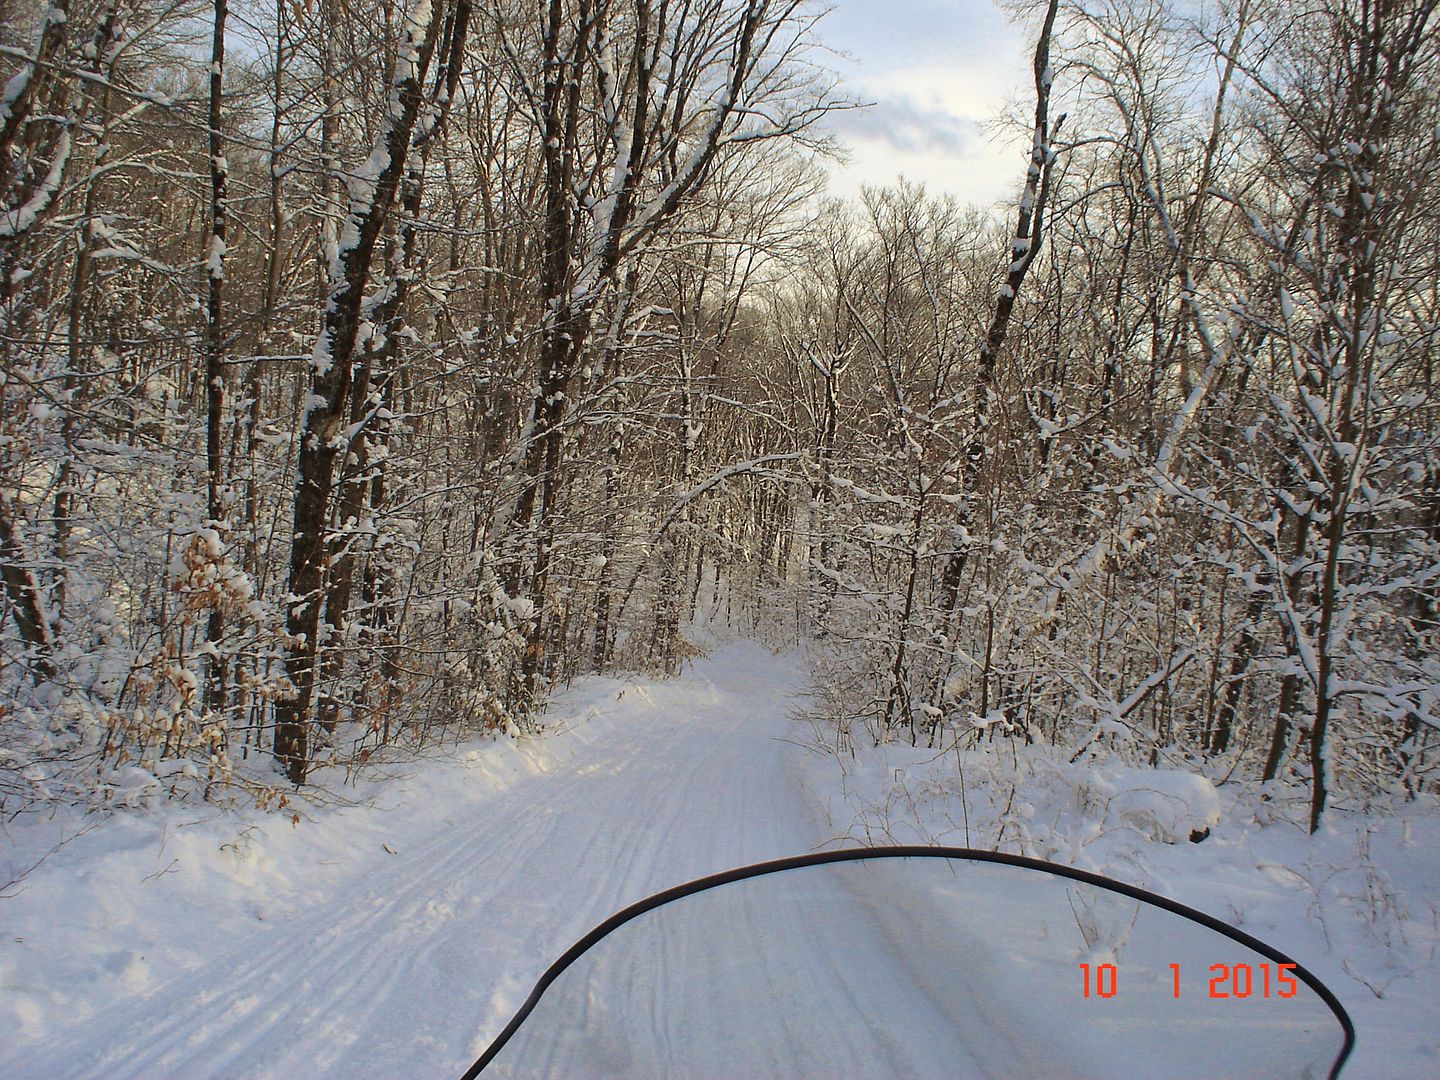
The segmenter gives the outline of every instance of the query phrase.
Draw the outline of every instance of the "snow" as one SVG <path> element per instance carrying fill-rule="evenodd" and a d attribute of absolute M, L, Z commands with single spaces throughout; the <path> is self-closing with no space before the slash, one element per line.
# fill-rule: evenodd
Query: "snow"
<path fill-rule="evenodd" d="M 97 825 L 80 819 L 10 822 L 0 857 L 0 881 L 90 825 L 0 899 L 0 1074 L 8 1077 L 459 1076 L 519 1006 L 540 973 L 570 943 L 612 911 L 681 880 L 813 848 L 824 837 L 790 774 L 786 712 L 801 681 L 797 663 L 742 644 L 673 683 L 591 679 L 564 696 L 550 717 L 557 734 L 539 741 L 480 741 L 390 770 L 391 780 L 343 790 L 353 806 L 295 806 L 274 814 L 227 814 L 206 806 L 158 805 L 150 815 L 118 814 Z"/>
<path fill-rule="evenodd" d="M 12 113 L 14 103 L 24 91 L 29 82 L 31 72 L 27 69 L 22 69 L 9 79 L 0 95 L 0 123 L 7 121 Z"/>
<path fill-rule="evenodd" d="M 1335 1059 L 1344 1031 L 1312 991 L 1235 1003 L 1207 1000 L 1207 969 L 1217 944 L 1211 930 L 1130 898 L 1024 868 L 967 861 L 891 859 L 825 864 L 754 878 L 683 898 L 628 923 L 591 950 L 548 989 L 538 1008 L 490 1067 L 497 1076 L 843 1076 L 848 1078 L 1093 1077 L 1116 1074 L 1116 1033 L 1149 1080 L 1212 1075 L 1282 1077 Z M 1112 965 L 1116 986 L 1108 999 L 1084 997 L 1081 963 Z M 1221 939 L 1225 959 L 1260 972 L 1267 959 Z M 1181 996 L 1175 999 L 1172 963 L 1182 967 Z"/>
<path fill-rule="evenodd" d="M 858 749 L 856 757 L 814 756 L 804 759 L 804 782 L 822 795 L 836 842 L 952 845 L 1009 851 L 1097 872 L 1183 902 L 1257 937 L 1304 963 L 1336 994 L 1357 1026 L 1357 1047 L 1343 1074 L 1346 1080 L 1413 1080 L 1440 1075 L 1440 815 L 1436 802 L 1399 803 L 1382 815 L 1332 807 L 1326 826 L 1314 837 L 1305 833 L 1306 792 L 1232 782 L 1219 785 L 1185 769 L 1128 769 L 1121 766 L 1073 764 L 1057 749 L 998 736 L 971 749 L 930 749 L 896 745 Z M 1211 830 L 1200 842 L 1190 842 L 1186 830 L 1200 824 Z"/>
<path fill-rule="evenodd" d="M 1338 994 L 1356 1020 L 1360 1041 L 1346 1079 L 1426 1077 L 1440 1074 L 1440 1005 L 1435 968 L 1440 887 L 1440 815 L 1432 801 L 1397 805 L 1382 817 L 1336 808 L 1319 835 L 1305 835 L 1303 800 L 1281 788 L 1265 792 L 1169 762 L 1157 770 L 1068 761 L 1058 750 L 976 733 L 969 748 L 858 747 L 854 758 L 818 752 L 829 722 L 797 723 L 791 714 L 808 704 L 802 658 L 732 642 L 673 680 L 581 679 L 552 703 L 543 738 L 480 739 L 379 765 L 348 783 L 331 769 L 316 778 L 334 794 L 266 813 L 163 800 L 167 777 L 131 767 L 112 776 L 121 808 L 106 816 L 16 816 L 0 835 L 0 1076 L 33 1077 L 460 1075 L 520 1005 L 540 973 L 579 936 L 614 911 L 667 886 L 742 864 L 854 843 L 926 842 L 1016 851 L 1112 875 L 1211 912 L 1302 960 Z M 930 941 L 964 941 L 959 912 L 1035 926 L 1003 889 L 979 888 L 964 902 L 867 892 L 863 882 L 835 901 L 882 914 L 882 936 L 853 941 L 858 969 L 880 978 L 892 954 L 946 987 Z M 1099 928 L 1096 961 L 1121 944 L 1138 955 L 1148 934 L 1188 964 L 1205 959 L 1169 936 L 1086 909 L 1079 914 Z M 1005 983 L 1009 953 L 1001 949 L 984 984 L 1035 1013 L 1047 1040 L 1066 1030 L 1039 990 Z M 843 982 L 794 982 L 772 954 L 768 970 L 804 999 L 841 1005 Z M 793 914 L 776 924 L 779 941 L 842 924 Z M 914 1007 L 939 999 L 922 984 Z M 970 942 L 989 956 L 996 937 Z"/>
<path fill-rule="evenodd" d="M 224 261 L 227 251 L 227 245 L 221 237 L 212 234 L 207 247 L 206 265 L 208 276 L 214 280 L 223 280 L 225 276 L 224 269 Z"/>
<path fill-rule="evenodd" d="M 1221 806 L 1216 790 L 1209 780 L 1196 774 L 1174 769 L 1144 769 L 1110 766 L 1098 768 L 1076 788 L 1080 809 L 1104 826 L 1129 828 L 1147 838 L 1173 844 L 1189 840 L 1193 834 L 1207 831 L 1220 822 Z"/>
<path fill-rule="evenodd" d="M 53 152 L 49 169 L 45 177 L 23 205 L 0 215 L 0 239 L 17 237 L 33 229 L 50 205 L 60 188 L 71 149 L 71 133 L 68 125 L 60 135 Z"/>

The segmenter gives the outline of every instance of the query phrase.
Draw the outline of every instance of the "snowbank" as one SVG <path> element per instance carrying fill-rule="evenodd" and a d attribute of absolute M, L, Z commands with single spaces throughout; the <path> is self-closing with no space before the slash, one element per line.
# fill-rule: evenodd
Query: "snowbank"
<path fill-rule="evenodd" d="M 1358 1027 L 1357 1049 L 1345 1071 L 1346 1080 L 1400 1080 L 1440 1077 L 1440 806 L 1434 799 L 1369 808 L 1333 807 L 1320 834 L 1307 834 L 1308 793 L 1233 781 L 1219 786 L 1198 772 L 1069 762 L 1055 747 L 1026 746 L 999 737 L 978 749 L 937 751 L 894 745 L 858 748 L 855 757 L 816 754 L 806 760 L 806 785 L 818 794 L 834 843 L 929 843 L 1015 852 L 1096 871 L 1181 901 L 1254 934 L 1309 966 L 1340 997 Z M 1204 829 L 1210 834 L 1198 843 L 1185 842 Z"/>

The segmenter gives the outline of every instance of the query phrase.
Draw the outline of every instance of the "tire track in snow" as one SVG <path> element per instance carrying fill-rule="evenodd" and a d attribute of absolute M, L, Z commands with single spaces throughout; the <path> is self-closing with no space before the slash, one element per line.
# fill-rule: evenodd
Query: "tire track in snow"
<path fill-rule="evenodd" d="M 577 937 L 614 910 L 671 884 L 739 864 L 810 850 L 822 835 L 786 764 L 788 694 L 799 686 L 794 670 L 754 645 L 730 647 L 680 680 L 639 688 L 617 704 L 612 736 L 573 762 L 521 780 L 424 843 L 333 904 L 313 904 L 283 924 L 261 927 L 214 955 L 204 967 L 84 1019 L 84 1039 L 40 1048 L 6 1067 L 10 1077 L 264 1077 L 458 1074 L 506 1021 L 545 966 Z"/>

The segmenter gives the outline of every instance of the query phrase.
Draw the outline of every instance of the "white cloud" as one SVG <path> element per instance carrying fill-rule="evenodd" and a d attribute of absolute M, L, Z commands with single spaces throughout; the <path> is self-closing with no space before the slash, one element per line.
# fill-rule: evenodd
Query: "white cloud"
<path fill-rule="evenodd" d="M 926 104 L 901 91 L 877 96 L 877 102 L 871 107 L 852 110 L 837 115 L 831 126 L 843 139 L 880 143 L 903 153 L 919 153 L 937 151 L 946 154 L 962 155 L 978 136 L 977 127 L 973 121 L 952 112 L 936 97 Z"/>
<path fill-rule="evenodd" d="M 832 191 L 854 195 L 862 184 L 893 184 L 900 175 L 922 182 L 931 190 L 950 193 L 965 201 L 987 204 L 1009 197 L 1018 187 L 1024 168 L 1024 138 L 1018 133 L 999 138 L 989 123 L 1016 94 L 1024 94 L 1029 79 L 1028 28 L 1008 20 L 989 0 L 911 0 L 881 4 L 870 0 L 840 0 L 818 28 L 822 42 L 851 56 L 835 62 L 855 98 L 877 103 L 872 108 L 837 114 L 831 126 L 850 151 L 850 163 L 832 170 Z"/>

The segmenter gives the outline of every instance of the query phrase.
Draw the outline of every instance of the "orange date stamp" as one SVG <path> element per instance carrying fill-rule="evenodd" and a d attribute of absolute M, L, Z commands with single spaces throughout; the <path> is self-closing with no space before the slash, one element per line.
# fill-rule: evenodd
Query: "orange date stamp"
<path fill-rule="evenodd" d="M 1292 963 L 1229 964 L 1216 963 L 1209 965 L 1208 994 L 1209 999 L 1294 998 L 1299 985 L 1293 973 L 1296 965 Z M 1092 996 L 1107 999 L 1116 997 L 1119 990 L 1118 965 L 1108 963 L 1095 965 L 1081 962 L 1083 997 L 1088 998 Z M 1171 962 L 1173 998 L 1181 998 L 1181 965 Z"/>

